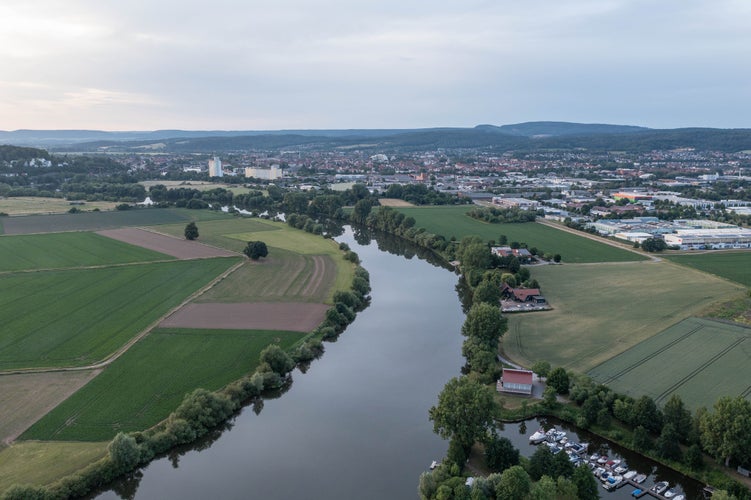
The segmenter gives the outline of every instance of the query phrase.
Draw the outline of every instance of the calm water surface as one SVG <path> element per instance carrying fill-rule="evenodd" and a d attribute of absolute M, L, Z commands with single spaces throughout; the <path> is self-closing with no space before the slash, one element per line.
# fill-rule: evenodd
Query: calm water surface
<path fill-rule="evenodd" d="M 433 460 L 445 456 L 447 443 L 434 435 L 427 414 L 447 380 L 459 374 L 462 365 L 460 328 L 464 318 L 455 288 L 458 276 L 445 269 L 414 256 L 416 249 L 399 240 L 386 238 L 371 242 L 348 231 L 336 240 L 346 242 L 360 255 L 364 267 L 371 273 L 372 303 L 334 343 L 326 343 L 326 353 L 303 374 L 296 369 L 290 389 L 281 396 L 242 410 L 226 429 L 219 430 L 201 442 L 158 459 L 97 497 L 104 499 L 128 498 L 147 499 L 298 499 L 417 499 L 418 477 Z M 633 467 L 652 476 L 644 485 L 650 486 L 657 480 L 668 480 L 673 486 L 678 482 L 689 498 L 696 498 L 702 486 L 582 431 L 577 439 L 591 443 L 590 450 L 608 450 L 610 457 L 623 457 Z M 506 424 L 504 432 L 527 457 L 535 451 L 526 438 L 540 426 L 561 425 L 553 421 L 530 420 L 524 424 Z M 625 487 L 614 493 L 601 492 L 602 498 L 630 498 L 631 488 Z M 567 426 L 570 437 L 575 430 Z"/>

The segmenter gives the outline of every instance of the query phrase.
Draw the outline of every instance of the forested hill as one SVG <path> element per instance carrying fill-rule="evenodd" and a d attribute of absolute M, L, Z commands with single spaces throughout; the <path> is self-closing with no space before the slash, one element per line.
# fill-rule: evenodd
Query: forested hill
<path fill-rule="evenodd" d="M 355 149 L 378 152 L 389 152 L 446 149 L 481 149 L 500 153 L 510 151 L 522 152 L 552 150 L 629 151 L 640 152 L 684 148 L 732 152 L 751 150 L 751 129 L 714 129 L 710 128 L 650 129 L 640 127 L 599 124 L 580 124 L 560 122 L 532 122 L 505 126 L 482 125 L 472 128 L 439 128 L 402 130 L 392 129 L 370 130 L 314 130 L 259 132 L 236 132 L 162 131 L 135 133 L 100 133 L 109 139 L 84 142 L 71 140 L 72 135 L 60 134 L 54 137 L 67 137 L 67 146 L 51 146 L 52 151 L 111 152 L 115 151 L 190 152 L 218 153 L 232 151 L 293 149 L 309 150 Z M 0 143 L 11 142 L 13 132 L 0 132 Z M 122 139 L 136 134 L 141 134 L 138 140 Z M 29 140 L 29 131 L 24 131 L 24 140 Z M 89 131 L 82 137 L 92 137 Z"/>

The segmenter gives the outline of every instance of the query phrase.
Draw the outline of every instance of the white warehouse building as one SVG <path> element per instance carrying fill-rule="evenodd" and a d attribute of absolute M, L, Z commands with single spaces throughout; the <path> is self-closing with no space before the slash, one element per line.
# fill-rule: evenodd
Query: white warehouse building
<path fill-rule="evenodd" d="M 707 229 L 692 229 L 678 230 L 674 233 L 664 235 L 665 242 L 670 246 L 680 247 L 681 250 L 704 249 L 732 249 L 751 248 L 751 230 L 735 227 L 737 228 Z"/>
<path fill-rule="evenodd" d="M 263 168 L 247 167 L 245 170 L 245 177 L 250 178 L 250 177 L 258 179 L 269 180 L 274 180 L 279 179 L 283 177 L 283 169 L 278 165 L 273 165 L 269 168 Z"/>

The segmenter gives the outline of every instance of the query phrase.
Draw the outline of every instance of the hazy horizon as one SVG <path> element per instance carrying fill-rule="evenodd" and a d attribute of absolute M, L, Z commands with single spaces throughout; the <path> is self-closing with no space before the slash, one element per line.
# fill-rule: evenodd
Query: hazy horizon
<path fill-rule="evenodd" d="M 738 0 L 645 2 L 641 0 L 575 0 L 563 3 L 539 0 L 530 2 L 471 0 L 460 4 L 441 0 L 429 3 L 388 1 L 356 3 L 333 0 L 284 0 L 276 2 L 217 0 L 208 5 L 191 0 L 140 1 L 112 4 L 83 0 L 65 2 L 9 0 L 0 5 L 0 63 L 4 69 L 0 82 L 0 130 L 86 130 L 127 131 L 178 130 L 400 129 L 510 124 L 533 121 L 554 121 L 645 126 L 651 128 L 748 128 L 751 111 L 751 68 L 744 64 L 751 41 L 751 3 Z"/>

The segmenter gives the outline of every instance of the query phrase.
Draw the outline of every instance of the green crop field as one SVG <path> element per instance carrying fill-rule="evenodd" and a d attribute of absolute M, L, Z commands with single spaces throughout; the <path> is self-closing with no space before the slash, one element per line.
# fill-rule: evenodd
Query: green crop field
<path fill-rule="evenodd" d="M 78 267 L 163 260 L 173 260 L 173 257 L 91 233 L 78 232 L 9 236 L 0 237 L 0 272 L 22 270 Z"/>
<path fill-rule="evenodd" d="M 458 239 L 470 235 L 479 235 L 484 241 L 493 240 L 498 241 L 501 234 L 507 235 L 508 241 L 526 242 L 529 247 L 536 247 L 543 252 L 552 254 L 557 253 L 561 255 L 564 262 L 574 263 L 639 261 L 647 258 L 634 253 L 567 232 L 536 223 L 510 224 L 492 224 L 477 220 L 465 215 L 474 206 L 440 206 L 434 207 L 397 208 L 395 209 L 416 220 L 416 227 L 421 227 L 432 233 L 442 235 L 448 239 L 453 236 Z"/>
<path fill-rule="evenodd" d="M 751 329 L 744 327 L 705 319 L 689 318 L 638 344 L 617 356 L 593 368 L 588 373 L 595 381 L 606 384 L 616 391 L 636 397 L 647 395 L 653 398 L 658 404 L 666 402 L 672 394 L 678 394 L 690 409 L 694 410 L 702 406 L 711 407 L 719 397 L 742 395 L 751 400 Z"/>
<path fill-rule="evenodd" d="M 238 261 L 235 257 L 192 261 L 179 261 L 78 270 L 48 271 L 0 275 L 0 353 L 0 370 L 34 367 L 84 366 L 105 358 L 139 332 Z"/>
<path fill-rule="evenodd" d="M 696 314 L 712 303 L 743 294 L 743 288 L 725 281 L 666 261 L 652 262 L 613 263 L 590 265 L 541 266 L 534 269 L 534 276 L 542 284 L 542 291 L 554 309 L 548 312 L 509 314 L 509 330 L 503 338 L 503 350 L 512 359 L 526 366 L 542 360 L 580 372 L 585 372 L 680 321 Z"/>
<path fill-rule="evenodd" d="M 276 342 L 286 350 L 305 335 L 300 333 L 272 331 L 158 329 L 132 347 L 128 352 L 108 367 L 105 371 L 35 424 L 22 435 L 22 439 L 98 441 L 110 440 L 117 432 L 141 430 L 158 423 L 179 405 L 185 394 L 199 387 L 214 390 L 253 371 L 257 365 L 260 351 L 271 343 Z"/>
<path fill-rule="evenodd" d="M 238 252 L 242 252 L 247 242 L 226 236 L 234 233 L 274 231 L 279 228 L 261 219 L 255 219 L 243 217 L 234 217 L 228 216 L 227 218 L 209 221 L 204 221 L 197 223 L 199 234 L 198 241 L 215 246 Z M 185 224 L 170 224 L 158 226 L 154 228 L 156 231 L 182 238 L 184 234 Z M 265 236 L 257 238 L 265 240 Z"/>
<path fill-rule="evenodd" d="M 691 267 L 740 283 L 751 288 L 751 251 L 733 252 L 735 251 L 724 251 L 720 252 L 666 256 L 673 262 Z"/>
<path fill-rule="evenodd" d="M 93 231 L 132 226 L 144 226 L 182 222 L 184 224 L 192 220 L 210 220 L 231 218 L 231 216 L 218 212 L 206 210 L 171 209 L 136 209 L 121 211 L 99 212 L 88 212 L 73 214 L 37 215 L 13 217 L 4 217 L 2 221 L 5 234 L 28 234 L 73 231 Z"/>

